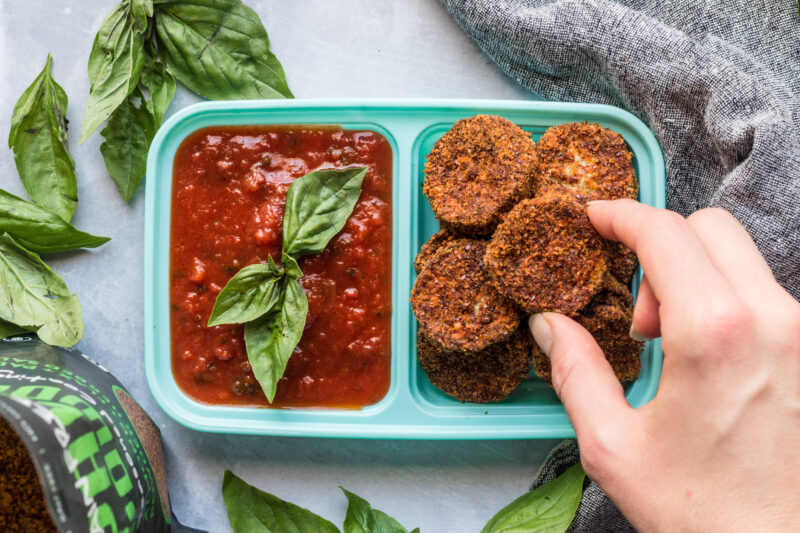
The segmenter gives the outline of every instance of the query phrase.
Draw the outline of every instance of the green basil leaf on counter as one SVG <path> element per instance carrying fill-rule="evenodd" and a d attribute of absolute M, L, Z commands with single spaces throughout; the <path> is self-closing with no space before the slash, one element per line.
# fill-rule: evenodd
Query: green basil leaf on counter
<path fill-rule="evenodd" d="M 124 102 L 126 98 L 137 86 L 144 61 L 144 35 L 136 27 L 131 5 L 127 2 L 122 2 L 103 22 L 95 38 L 88 64 L 90 87 L 90 92 L 81 128 L 81 144 Z"/>
<path fill-rule="evenodd" d="M 148 24 L 148 20 L 153 16 L 153 0 L 131 0 L 131 10 L 136 30 L 142 33 L 146 32 Z"/>
<path fill-rule="evenodd" d="M 156 59 L 147 54 L 143 66 L 140 80 L 142 84 L 150 93 L 150 97 L 147 101 L 147 108 L 155 119 L 156 126 L 160 126 L 164 115 L 173 97 L 176 86 L 175 78 L 168 72 L 164 63 Z"/>
<path fill-rule="evenodd" d="M 281 261 L 283 270 L 288 277 L 295 279 L 302 278 L 303 274 L 296 260 L 291 256 L 283 252 Z"/>
<path fill-rule="evenodd" d="M 249 361 L 253 372 L 270 403 L 274 400 L 278 383 L 284 373 L 287 364 L 304 331 L 308 309 L 308 303 L 306 295 L 296 279 L 284 277 L 280 296 L 278 301 L 269 312 L 257 320 L 246 323 L 244 330 L 244 338 Z"/>
<path fill-rule="evenodd" d="M 230 470 L 226 470 L 223 478 L 222 493 L 231 527 L 234 533 L 339 533 L 338 529 L 335 525 L 310 511 L 282 500 L 270 494 L 257 489 L 233 474 Z"/>
<path fill-rule="evenodd" d="M 320 170 L 312 172 L 294 181 L 288 189 L 283 224 L 283 252 L 293 256 L 321 253 L 330 240 L 343 228 L 361 193 L 361 186 L 368 167 L 357 167 L 340 170 Z"/>
<path fill-rule="evenodd" d="M 79 230 L 54 213 L 38 205 L 26 201 L 0 189 L 0 232 L 5 232 L 12 236 L 17 242 L 33 252 L 42 253 L 61 252 L 81 248 L 95 248 L 109 241 L 109 237 L 102 237 L 94 236 Z"/>
<path fill-rule="evenodd" d="M 81 309 L 77 296 L 70 293 L 63 279 L 50 269 L 37 254 L 31 252 L 22 247 L 7 234 L 2 234 L 0 238 L 0 319 L 36 332 L 41 340 L 47 344 L 65 347 L 72 347 L 82 338 L 84 329 L 81 316 Z"/>
<path fill-rule="evenodd" d="M 0 319 L 0 339 L 4 339 L 11 336 L 29 332 L 30 330 L 16 325 L 6 321 Z"/>
<path fill-rule="evenodd" d="M 281 295 L 282 285 L 282 273 L 270 256 L 268 264 L 255 264 L 244 267 L 230 279 L 218 295 L 207 324 L 209 327 L 224 324 L 246 323 L 262 316 L 272 309 Z"/>
<path fill-rule="evenodd" d="M 585 474 L 581 465 L 577 464 L 555 479 L 518 498 L 502 509 L 485 526 L 480 533 L 564 533 L 572 522 L 581 500 Z"/>
<path fill-rule="evenodd" d="M 144 96 L 138 86 L 113 113 L 101 133 L 104 140 L 100 148 L 108 171 L 125 201 L 129 202 L 145 175 L 148 149 L 157 129 L 157 125 L 147 106 Z"/>
<path fill-rule="evenodd" d="M 66 114 L 68 101 L 66 93 L 54 80 L 51 72 L 52 56 L 48 54 L 45 66 L 33 82 L 23 93 L 14 107 L 8 143 L 14 154 L 15 163 L 24 187 L 32 199 L 60 216 L 68 222 L 71 218 L 77 205 L 77 184 L 74 161 L 69 152 Z"/>
<path fill-rule="evenodd" d="M 348 505 L 343 526 L 343 533 L 410 533 L 399 522 L 390 516 L 383 512 L 372 508 L 368 502 L 362 498 L 341 487 L 340 488 L 344 493 L 348 501 Z M 420 530 L 416 529 L 413 531 L 417 532 Z"/>
<path fill-rule="evenodd" d="M 208 99 L 255 99 L 292 98 L 281 64 L 270 50 L 268 35 L 257 14 L 239 0 L 166 0 L 156 4 L 155 25 L 161 56 L 177 79 L 192 91 Z"/>

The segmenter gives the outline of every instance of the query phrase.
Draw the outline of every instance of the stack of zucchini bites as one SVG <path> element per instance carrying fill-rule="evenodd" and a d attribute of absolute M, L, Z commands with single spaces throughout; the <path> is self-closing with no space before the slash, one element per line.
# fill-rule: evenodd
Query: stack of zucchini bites
<path fill-rule="evenodd" d="M 536 346 L 523 320 L 526 315 L 543 312 L 558 312 L 573 317 L 595 337 L 620 381 L 635 380 L 641 367 L 639 355 L 645 345 L 629 338 L 634 303 L 629 287 L 637 265 L 635 254 L 623 245 L 605 240 L 595 231 L 584 211 L 587 200 L 637 198 L 638 186 L 629 151 L 620 135 L 596 124 L 580 123 L 563 124 L 549 128 L 536 144 L 526 132 L 500 116 L 480 115 L 459 121 L 436 142 L 427 158 L 423 189 L 443 229 L 422 246 L 414 265 L 418 275 L 411 296 L 412 308 L 420 324 L 417 342 L 417 355 L 432 384 L 461 401 L 481 403 L 499 401 L 509 396 L 529 374 L 531 360 L 539 377 L 551 383 L 550 361 Z"/>

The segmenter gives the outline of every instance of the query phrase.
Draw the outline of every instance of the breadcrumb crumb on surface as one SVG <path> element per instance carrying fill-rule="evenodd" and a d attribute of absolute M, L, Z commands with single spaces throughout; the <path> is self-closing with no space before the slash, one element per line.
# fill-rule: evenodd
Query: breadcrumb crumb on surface
<path fill-rule="evenodd" d="M 529 374 L 534 346 L 529 332 L 520 327 L 509 339 L 492 345 L 478 352 L 466 352 L 446 350 L 431 340 L 423 330 L 418 331 L 417 346 L 418 359 L 432 384 L 447 394 L 463 402 L 484 403 L 501 401 L 513 393 Z"/>
<path fill-rule="evenodd" d="M 528 313 L 557 312 L 569 315 L 576 315 L 600 289 L 607 270 L 607 253 L 604 239 L 595 230 L 585 213 L 585 208 L 569 194 L 552 194 L 522 201 L 507 214 L 490 241 L 484 261 L 491 280 L 497 289 Z"/>
<path fill-rule="evenodd" d="M 517 202 L 532 195 L 536 169 L 536 154 L 535 145 L 529 134 L 505 118 L 491 115 L 479 115 L 459 121 L 435 143 L 427 157 L 423 190 L 441 224 L 453 231 L 469 235 L 489 235 L 498 223 L 502 215 L 511 209 Z"/>
<path fill-rule="evenodd" d="M 602 199 L 609 200 L 623 198 L 637 199 L 638 193 L 638 183 L 632 163 L 632 155 L 620 134 L 594 123 L 583 122 L 557 125 L 547 129 L 536 145 L 538 160 L 538 169 L 536 183 L 537 194 L 544 194 L 550 191 L 569 190 L 581 201 Z"/>
<path fill-rule="evenodd" d="M 417 278 L 411 293 L 412 309 L 422 327 L 434 341 L 449 350 L 476 351 L 508 338 L 517 328 L 521 319 L 521 314 L 512 303 L 499 293 L 489 281 L 483 266 L 483 260 L 487 245 L 486 241 L 470 239 L 459 239 L 434 255 L 426 264 Z"/>

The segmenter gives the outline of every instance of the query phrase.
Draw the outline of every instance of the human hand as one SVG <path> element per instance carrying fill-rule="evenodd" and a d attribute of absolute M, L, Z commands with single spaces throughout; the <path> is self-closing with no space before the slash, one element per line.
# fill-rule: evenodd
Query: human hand
<path fill-rule="evenodd" d="M 650 207 L 631 200 L 590 203 L 587 214 L 599 232 L 608 239 L 622 241 L 636 252 L 645 273 L 632 319 L 636 332 L 649 338 L 661 336 L 664 358 L 660 387 L 652 402 L 635 410 L 628 405 L 621 386 L 593 338 L 580 325 L 563 315 L 547 313 L 530 318 L 535 340 L 551 359 L 553 384 L 576 431 L 584 468 L 639 531 L 796 531 L 800 500 L 800 313 L 800 305 L 778 283 L 744 228 L 725 210 L 704 208 L 686 219 L 675 213 Z"/>

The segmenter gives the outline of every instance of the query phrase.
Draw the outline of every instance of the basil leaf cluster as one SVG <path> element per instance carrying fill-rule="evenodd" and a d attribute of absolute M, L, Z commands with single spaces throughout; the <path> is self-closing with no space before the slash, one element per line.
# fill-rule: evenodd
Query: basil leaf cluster
<path fill-rule="evenodd" d="M 37 253 L 61 252 L 83 248 L 94 248 L 108 242 L 109 238 L 90 235 L 77 229 L 55 213 L 39 205 L 26 201 L 0 189 L 0 338 L 28 332 L 35 332 L 43 342 L 57 346 L 70 347 L 80 341 L 84 331 L 81 308 L 77 296 L 70 293 L 63 279 L 48 266 Z"/>
<path fill-rule="evenodd" d="M 303 533 L 339 533 L 340 531 L 333 523 L 306 509 L 284 501 L 277 497 L 251 486 L 227 469 L 223 478 L 222 492 L 233 533 L 281 533 L 292 531 Z M 403 526 L 390 516 L 378 510 L 373 509 L 367 501 L 340 487 L 349 501 L 342 533 L 409 533 Z M 419 533 L 419 529 L 415 529 L 411 533 Z"/>
<path fill-rule="evenodd" d="M 69 291 L 63 279 L 46 264 L 38 254 L 97 247 L 109 241 L 108 237 L 98 237 L 79 230 L 69 223 L 77 204 L 77 183 L 74 161 L 69 152 L 66 115 L 68 102 L 67 95 L 52 77 L 52 56 L 48 55 L 44 68 L 20 97 L 13 110 L 8 144 L 14 154 L 15 163 L 23 185 L 35 203 L 31 203 L 0 189 L 0 338 L 23 333 L 37 333 L 41 340 L 49 344 L 66 347 L 73 346 L 81 339 L 84 331 L 80 304 L 76 296 Z"/>
<path fill-rule="evenodd" d="M 44 68 L 18 100 L 13 110 L 8 145 L 13 152 L 16 166 L 24 187 L 32 199 L 68 222 L 74 213 L 77 202 L 77 182 L 74 161 L 69 152 L 66 116 L 68 101 L 65 91 L 52 78 L 52 57 L 49 53 Z"/>
<path fill-rule="evenodd" d="M 274 401 L 278 383 L 284 373 L 290 357 L 302 336 L 308 311 L 307 297 L 298 280 L 304 275 L 295 260 L 300 256 L 322 252 L 332 238 L 341 231 L 354 208 L 360 194 L 367 167 L 357 167 L 340 170 L 320 170 L 309 173 L 294 181 L 288 188 L 283 223 L 283 236 L 281 265 L 277 266 L 270 255 L 267 263 L 246 266 L 232 277 L 218 295 L 208 321 L 208 327 L 224 324 L 245 323 L 244 338 L 249 362 L 256 378 L 269 401 Z"/>
<path fill-rule="evenodd" d="M 125 200 L 129 202 L 145 175 L 148 150 L 175 92 L 176 79 L 198 94 L 209 99 L 292 98 L 281 64 L 270 50 L 268 36 L 257 14 L 238 0 L 124 0 L 104 20 L 95 38 L 88 62 L 90 92 L 81 128 L 81 144 L 103 124 L 101 150 L 108 172 Z"/>
<path fill-rule="evenodd" d="M 482 529 L 480 533 L 564 533 L 573 521 L 582 497 L 585 473 L 581 465 L 577 464 L 555 479 L 518 498 L 498 512 Z M 282 500 L 248 484 L 227 469 L 224 475 L 222 492 L 233 533 L 257 532 L 270 533 L 282 533 L 286 531 L 336 533 L 340 532 L 332 523 L 308 510 Z M 340 487 L 348 501 L 342 533 L 409 533 L 397 520 L 379 510 L 373 509 L 366 500 Z M 420 533 L 419 527 L 410 533 Z"/>

